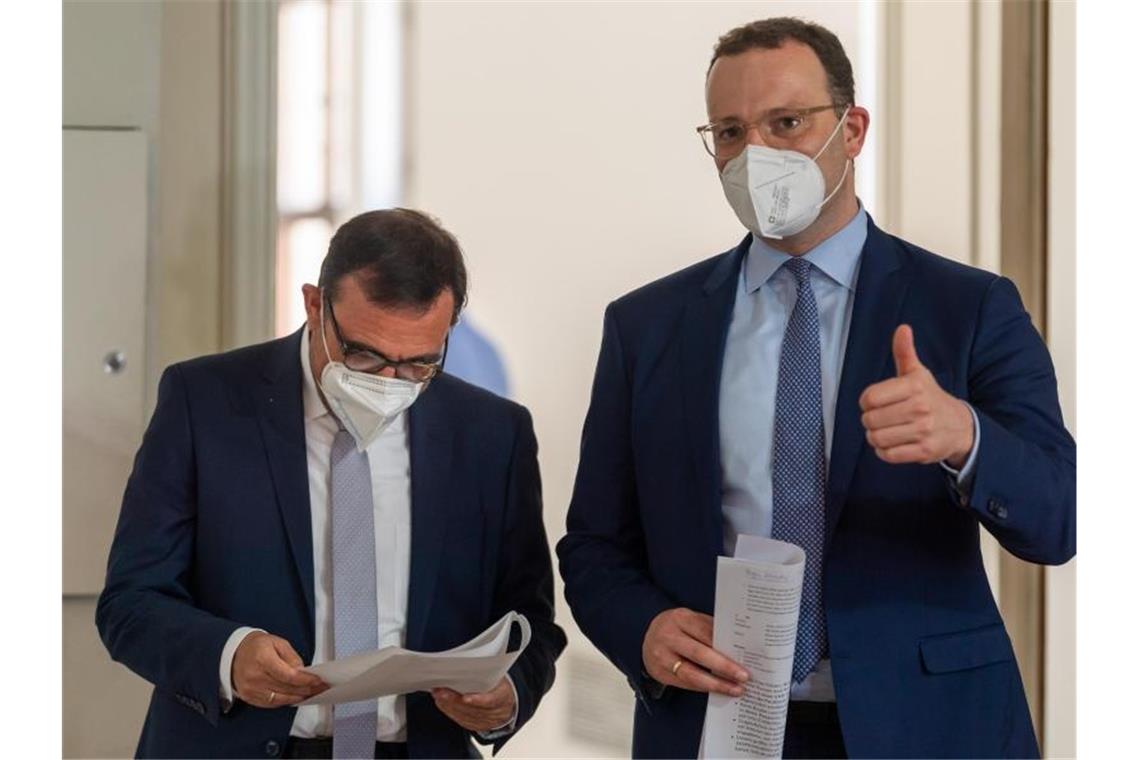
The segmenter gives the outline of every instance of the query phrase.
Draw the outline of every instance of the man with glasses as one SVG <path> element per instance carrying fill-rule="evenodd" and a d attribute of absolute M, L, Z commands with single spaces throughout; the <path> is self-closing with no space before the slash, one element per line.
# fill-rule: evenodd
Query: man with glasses
<path fill-rule="evenodd" d="M 749 689 L 749 671 L 711 646 L 717 557 L 732 554 L 739 535 L 762 535 L 802 546 L 806 560 L 783 746 L 785 757 L 1037 756 L 1038 750 L 1013 652 L 982 566 L 978 528 L 986 528 L 1007 550 L 1030 562 L 1059 565 L 1075 553 L 1075 444 L 1063 426 L 1051 360 L 1009 280 L 941 258 L 877 229 L 854 193 L 854 165 L 867 133 L 870 114 L 856 103 L 851 66 L 838 39 L 824 27 L 795 19 L 775 18 L 733 29 L 718 41 L 706 78 L 708 123 L 698 129 L 730 205 L 749 234 L 736 248 L 634 291 L 609 305 L 566 534 L 557 547 L 568 601 L 579 627 L 628 678 L 637 696 L 633 754 L 648 757 L 692 757 L 698 752 L 708 692 L 740 697 Z"/>
<path fill-rule="evenodd" d="M 531 716 L 550 685 L 566 637 L 553 621 L 552 569 L 543 523 L 535 438 L 527 409 L 442 373 L 448 335 L 466 301 L 467 280 L 461 252 L 454 238 L 421 212 L 399 209 L 365 213 L 342 225 L 330 243 L 317 286 L 303 286 L 307 323 L 289 338 L 173 365 L 162 375 L 157 404 L 128 483 L 96 618 L 100 633 L 113 658 L 156 685 L 137 752 L 144 757 L 477 757 L 472 738 L 500 747 Z M 302 667 L 392 645 L 423 651 L 442 651 L 463 643 L 513 609 L 528 618 L 533 638 L 504 679 L 487 693 L 460 694 L 447 689 L 331 706 L 296 705 L 328 687 Z"/>

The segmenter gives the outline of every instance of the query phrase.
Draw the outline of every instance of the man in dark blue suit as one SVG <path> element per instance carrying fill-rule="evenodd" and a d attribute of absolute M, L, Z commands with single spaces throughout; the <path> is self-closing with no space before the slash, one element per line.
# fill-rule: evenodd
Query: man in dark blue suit
<path fill-rule="evenodd" d="M 717 555 L 731 554 L 739 534 L 769 536 L 801 545 L 807 555 L 784 742 L 787 757 L 1025 757 L 1039 754 L 1013 651 L 987 582 L 979 548 L 980 526 L 1018 557 L 1037 563 L 1064 563 L 1075 553 L 1075 445 L 1062 423 L 1051 360 L 1009 280 L 944 259 L 877 229 L 854 195 L 853 162 L 863 146 L 870 115 L 855 103 L 851 67 L 837 38 L 822 27 L 793 19 L 769 19 L 732 30 L 716 46 L 706 85 L 709 124 L 699 129 L 718 170 L 727 199 L 750 235 L 734 249 L 631 292 L 608 307 L 566 536 L 557 545 L 567 600 L 582 630 L 627 677 L 637 696 L 632 753 L 647 757 L 692 757 L 698 752 L 708 691 L 739 696 L 747 691 L 748 672 L 711 646 Z"/>
<path fill-rule="evenodd" d="M 97 613 L 99 632 L 112 657 L 156 685 L 137 753 L 149 757 L 478 757 L 472 738 L 500 746 L 531 717 L 551 682 L 566 637 L 553 621 L 552 570 L 543 522 L 535 437 L 527 409 L 441 373 L 448 333 L 466 300 L 466 274 L 460 249 L 452 236 L 419 212 L 399 209 L 364 213 L 339 228 L 330 245 L 317 286 L 304 286 L 307 325 L 287 338 L 171 366 L 162 376 L 157 405 L 128 482 Z M 389 645 L 436 652 L 462 644 L 513 609 L 529 619 L 533 638 L 504 679 L 489 692 L 465 695 L 443 689 L 328 707 L 295 705 L 328 687 L 301 667 Z"/>

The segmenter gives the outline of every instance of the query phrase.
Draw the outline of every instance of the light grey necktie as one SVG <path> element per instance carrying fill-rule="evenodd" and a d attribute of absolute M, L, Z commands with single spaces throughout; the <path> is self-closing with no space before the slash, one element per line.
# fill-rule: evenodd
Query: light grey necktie
<path fill-rule="evenodd" d="M 367 453 L 357 451 L 351 434 L 341 428 L 335 436 L 331 452 L 331 464 L 334 654 L 337 659 L 376 649 L 378 645 L 378 622 L 376 580 L 375 536 L 371 476 Z M 333 758 L 374 758 L 377 724 L 377 700 L 368 700 L 334 705 Z"/>

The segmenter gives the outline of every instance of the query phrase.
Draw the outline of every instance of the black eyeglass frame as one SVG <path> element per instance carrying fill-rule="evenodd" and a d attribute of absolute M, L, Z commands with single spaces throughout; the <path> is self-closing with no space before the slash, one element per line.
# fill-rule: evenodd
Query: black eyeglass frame
<path fill-rule="evenodd" d="M 400 361 L 393 360 L 372 349 L 350 345 L 343 336 L 340 330 L 331 299 L 322 290 L 322 302 L 327 305 L 331 323 L 347 368 L 351 370 L 376 374 L 389 367 L 393 367 L 398 378 L 413 382 L 429 382 L 441 372 L 445 364 L 450 333 L 446 336 L 440 360 L 432 363 Z M 362 360 L 354 359 L 360 356 Z"/>

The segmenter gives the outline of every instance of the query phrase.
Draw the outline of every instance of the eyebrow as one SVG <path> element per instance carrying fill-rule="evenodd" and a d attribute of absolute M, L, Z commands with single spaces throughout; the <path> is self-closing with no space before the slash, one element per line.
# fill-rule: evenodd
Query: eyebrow
<path fill-rule="evenodd" d="M 779 112 L 797 112 L 811 108 L 806 106 L 796 106 L 776 106 L 764 110 L 761 115 L 765 116 Z M 742 123 L 748 121 L 736 115 L 731 115 L 716 119 L 710 119 L 709 124 L 714 124 L 730 122 L 737 123 Z"/>

